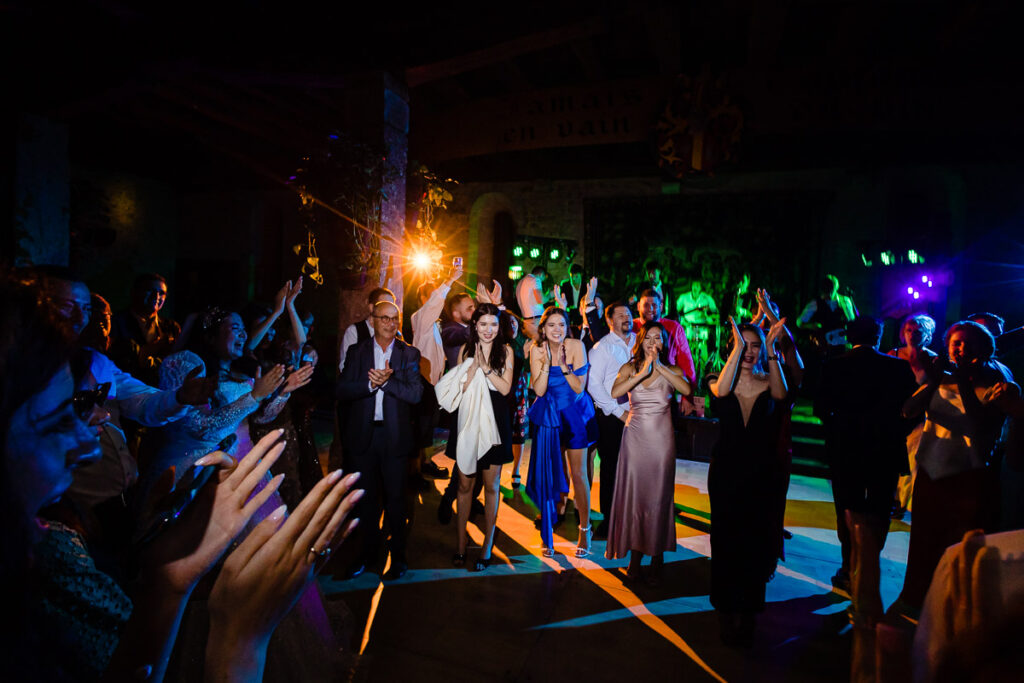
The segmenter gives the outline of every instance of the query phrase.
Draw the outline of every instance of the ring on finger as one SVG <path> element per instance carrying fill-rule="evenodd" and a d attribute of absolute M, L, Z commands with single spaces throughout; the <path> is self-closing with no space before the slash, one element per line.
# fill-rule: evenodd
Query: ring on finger
<path fill-rule="evenodd" d="M 332 550 L 328 544 L 322 551 L 318 551 L 314 545 L 309 549 L 309 553 L 313 555 L 317 559 L 325 559 L 331 554 Z"/>

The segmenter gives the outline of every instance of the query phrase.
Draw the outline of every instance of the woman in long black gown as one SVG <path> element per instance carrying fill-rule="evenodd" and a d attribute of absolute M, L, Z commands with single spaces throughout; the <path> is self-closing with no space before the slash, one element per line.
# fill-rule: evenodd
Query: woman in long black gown
<path fill-rule="evenodd" d="M 721 434 L 713 453 L 708 478 L 708 486 L 711 509 L 711 602 L 719 615 L 722 641 L 728 645 L 752 646 L 756 613 L 764 610 L 765 587 L 776 568 L 779 534 L 777 515 L 771 514 L 776 491 L 765 483 L 774 481 L 779 466 L 776 450 L 783 417 L 792 409 L 776 343 L 785 328 L 783 319 L 772 325 L 766 338 L 758 327 L 746 324 L 739 326 L 732 319 L 733 332 L 732 349 L 719 378 L 711 383 L 712 407 L 720 422 Z"/>

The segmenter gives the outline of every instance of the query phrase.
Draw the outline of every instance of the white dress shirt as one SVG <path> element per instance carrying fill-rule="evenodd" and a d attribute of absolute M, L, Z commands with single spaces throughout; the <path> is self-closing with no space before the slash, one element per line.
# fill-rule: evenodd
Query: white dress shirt
<path fill-rule="evenodd" d="M 374 353 L 374 369 L 383 370 L 385 367 L 385 362 L 390 360 L 394 346 L 394 339 L 388 346 L 386 350 L 381 348 L 375 339 L 371 340 Z M 388 383 L 386 382 L 375 390 L 371 383 L 368 383 L 371 391 L 375 392 L 375 402 L 374 421 L 381 421 L 384 419 L 383 414 L 383 405 L 384 393 L 381 389 Z"/>
<path fill-rule="evenodd" d="M 608 332 L 592 349 L 589 356 L 590 366 L 590 374 L 587 390 L 597 407 L 607 416 L 621 417 L 628 409 L 628 398 L 625 394 L 617 399 L 611 397 L 610 393 L 619 370 L 631 358 L 631 351 L 637 336 L 631 332 L 626 341 L 613 332 Z"/>
<path fill-rule="evenodd" d="M 340 351 L 339 372 L 344 370 L 346 356 L 348 349 L 358 341 L 358 334 L 357 325 L 365 325 L 369 332 L 372 338 L 374 331 L 369 319 L 349 325 L 344 332 Z"/>
<path fill-rule="evenodd" d="M 443 284 L 434 290 L 423 306 L 413 313 L 410 318 L 413 336 L 412 345 L 420 351 L 422 360 L 426 360 L 429 374 L 427 378 L 432 385 L 436 385 L 445 370 L 445 356 L 439 326 L 437 322 L 450 289 L 449 285 Z"/>

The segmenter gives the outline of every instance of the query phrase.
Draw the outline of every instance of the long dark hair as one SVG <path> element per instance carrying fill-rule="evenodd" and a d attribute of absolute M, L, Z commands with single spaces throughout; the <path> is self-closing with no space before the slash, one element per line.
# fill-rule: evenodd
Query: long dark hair
<path fill-rule="evenodd" d="M 470 321 L 470 340 L 466 345 L 465 358 L 474 357 L 476 346 L 480 341 L 477 329 L 477 324 L 484 315 L 493 315 L 498 323 L 498 333 L 492 343 L 488 361 L 489 367 L 500 374 L 505 368 L 507 350 L 505 336 L 501 331 L 501 320 L 502 312 L 496 305 L 489 303 L 481 303 L 476 308 Z"/>
<path fill-rule="evenodd" d="M 633 348 L 631 361 L 636 372 L 639 372 L 645 360 L 645 354 L 643 348 L 643 343 L 650 331 L 656 329 L 661 330 L 661 337 L 663 345 L 659 353 L 659 360 L 666 366 L 670 365 L 669 358 L 671 343 L 668 333 L 664 326 L 659 321 L 649 321 L 644 323 L 638 335 Z"/>
<path fill-rule="evenodd" d="M 4 459 L 0 466 L 0 512 L 5 520 L 0 540 L 0 584 L 10 587 L 0 623 L 7 635 L 1 649 L 11 679 L 32 680 L 54 679 L 60 666 L 53 660 L 44 660 L 44 651 L 65 647 L 69 638 L 66 633 L 42 633 L 38 612 L 32 605 L 35 593 L 31 589 L 36 578 L 31 571 L 32 521 L 24 519 L 19 496 L 8 476 L 6 442 L 13 414 L 34 395 L 40 392 L 68 362 L 74 346 L 65 326 L 59 322 L 37 277 L 28 271 L 12 271 L 0 274 L 0 442 Z M 71 680 L 70 674 L 62 679 Z M 9 652 L 18 656 L 8 657 Z"/>
<path fill-rule="evenodd" d="M 757 335 L 761 343 L 761 350 L 756 361 L 751 369 L 751 373 L 756 377 L 760 379 L 765 379 L 768 375 L 766 338 L 762 329 L 758 326 L 747 323 L 737 325 L 741 336 L 744 331 L 750 331 Z M 727 352 L 731 352 L 736 343 L 735 339 L 730 338 L 727 347 Z"/>
<path fill-rule="evenodd" d="M 565 319 L 566 333 L 566 339 L 573 338 L 570 320 L 568 313 L 562 308 L 554 306 L 546 308 L 538 324 L 538 343 L 542 343 L 546 341 L 544 331 L 544 327 L 550 318 L 556 315 L 560 315 Z"/>

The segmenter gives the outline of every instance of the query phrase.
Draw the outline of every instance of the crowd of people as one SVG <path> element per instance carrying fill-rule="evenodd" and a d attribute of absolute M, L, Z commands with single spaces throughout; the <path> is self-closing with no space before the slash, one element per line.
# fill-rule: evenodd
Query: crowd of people
<path fill-rule="evenodd" d="M 894 511 L 913 510 L 906 580 L 895 610 L 920 610 L 943 551 L 973 528 L 991 532 L 1024 525 L 998 504 L 1021 459 L 1006 419 L 1024 415 L 1019 388 L 996 355 L 1006 350 L 1000 317 L 984 313 L 949 326 L 938 354 L 929 348 L 938 327 L 926 314 L 910 315 L 901 326 L 902 348 L 880 353 L 881 322 L 860 313 L 831 276 L 796 319 L 798 328 L 820 334 L 822 351 L 807 368 L 785 317 L 763 288 L 746 298 L 750 278 L 724 312 L 731 333 L 721 353 L 699 335 L 720 311 L 696 281 L 676 298 L 653 261 L 638 292 L 606 303 L 578 264 L 556 285 L 539 265 L 506 294 L 499 283 L 466 291 L 458 268 L 412 292 L 415 309 L 403 336 L 402 299 L 383 287 L 368 292 L 365 317 L 342 334 L 335 397 L 342 468 L 326 474 L 320 462 L 310 416 L 318 401 L 308 386 L 320 356 L 310 337 L 314 316 L 298 307 L 303 278 L 283 284 L 270 305 L 251 304 L 240 311 L 211 307 L 189 316 L 181 326 L 163 314 L 168 282 L 156 273 L 136 277 L 127 310 L 112 314 L 108 303 L 66 267 L 44 267 L 5 273 L 2 301 L 3 500 L 11 513 L 5 533 L 4 580 L 27 587 L 4 619 L 29 619 L 6 648 L 52 646 L 53 658 L 17 660 L 18 674 L 46 681 L 132 675 L 159 681 L 170 667 L 177 676 L 251 680 L 280 669 L 295 675 L 294 653 L 317 646 L 323 658 L 300 657 L 312 676 L 337 664 L 340 647 L 313 577 L 326 566 L 344 579 L 378 569 L 385 581 L 400 581 L 409 568 L 410 487 L 422 487 L 426 478 L 450 480 L 437 509 L 441 524 L 455 523 L 451 564 L 484 573 L 492 563 L 503 466 L 512 465 L 512 490 L 521 489 L 523 444 L 530 443 L 525 490 L 536 509 L 542 556 L 553 557 L 571 500 L 575 521 L 573 558 L 587 558 L 602 538 L 607 559 L 630 558 L 622 580 L 661 585 L 665 553 L 676 549 L 674 493 L 679 420 L 707 409 L 720 426 L 707 477 L 711 511 L 711 597 L 725 645 L 750 648 L 768 584 L 784 556 L 784 519 L 792 456 L 791 415 L 807 370 L 814 370 L 814 409 L 825 425 L 842 565 L 832 584 L 850 593 L 865 554 L 857 539 L 870 532 L 877 559 Z M 431 459 L 436 428 L 446 427 L 451 474 Z M 470 559 L 467 528 L 474 514 L 482 518 L 483 546 Z M 198 621 L 207 637 L 175 641 L 177 632 Z M 599 501 L 591 501 L 596 452 L 600 456 Z M 342 568 L 331 554 L 352 531 Z"/>

